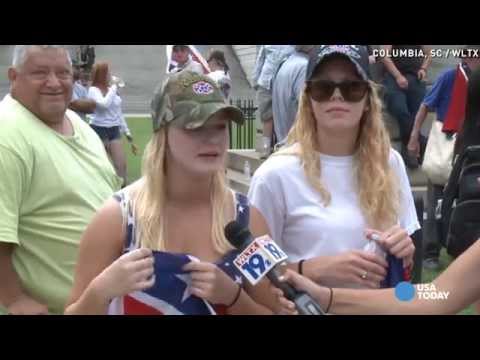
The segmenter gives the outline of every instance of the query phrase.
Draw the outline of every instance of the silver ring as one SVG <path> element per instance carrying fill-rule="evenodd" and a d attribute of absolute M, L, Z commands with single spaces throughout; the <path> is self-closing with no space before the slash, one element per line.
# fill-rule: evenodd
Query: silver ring
<path fill-rule="evenodd" d="M 361 276 L 362 279 L 365 280 L 366 280 L 368 276 L 368 272 L 366 270 Z"/>

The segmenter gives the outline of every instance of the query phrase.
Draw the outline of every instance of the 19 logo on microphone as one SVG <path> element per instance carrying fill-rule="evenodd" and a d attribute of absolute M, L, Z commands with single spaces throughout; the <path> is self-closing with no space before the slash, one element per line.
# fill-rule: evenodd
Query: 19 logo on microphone
<path fill-rule="evenodd" d="M 241 253 L 237 257 L 234 261 L 235 266 L 252 285 L 256 285 L 274 266 L 287 260 L 287 256 L 267 235 L 256 239 Z"/>

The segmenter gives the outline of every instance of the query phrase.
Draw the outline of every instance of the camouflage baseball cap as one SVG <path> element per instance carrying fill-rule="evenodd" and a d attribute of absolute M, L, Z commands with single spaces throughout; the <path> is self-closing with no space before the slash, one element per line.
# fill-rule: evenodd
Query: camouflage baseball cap
<path fill-rule="evenodd" d="M 154 132 L 169 124 L 174 126 L 192 130 L 202 127 L 213 115 L 220 111 L 224 111 L 231 121 L 234 121 L 240 125 L 244 123 L 244 116 L 241 110 L 236 107 L 227 105 L 221 92 L 213 80 L 206 76 L 190 71 L 181 71 L 181 72 L 169 75 L 165 82 L 156 90 L 151 105 Z"/>

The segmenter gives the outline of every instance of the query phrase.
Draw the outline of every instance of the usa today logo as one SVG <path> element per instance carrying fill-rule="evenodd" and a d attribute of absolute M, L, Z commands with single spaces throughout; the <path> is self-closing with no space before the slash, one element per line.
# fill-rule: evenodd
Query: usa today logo
<path fill-rule="evenodd" d="M 395 288 L 395 294 L 396 298 L 400 301 L 407 302 L 412 301 L 416 297 L 421 300 L 447 300 L 450 293 L 449 291 L 437 291 L 437 290 L 434 284 L 420 284 L 415 287 L 415 286 L 408 282 L 400 282 Z"/>

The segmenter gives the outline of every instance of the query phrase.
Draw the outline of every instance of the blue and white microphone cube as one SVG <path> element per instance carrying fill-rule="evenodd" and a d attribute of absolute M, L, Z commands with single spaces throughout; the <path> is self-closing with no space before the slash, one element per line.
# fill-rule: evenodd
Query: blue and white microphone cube
<path fill-rule="evenodd" d="M 277 265 L 287 260 L 287 255 L 273 242 L 269 236 L 264 236 L 254 240 L 242 253 L 240 253 L 234 261 L 235 266 L 239 270 L 249 283 L 254 286 L 267 275 L 270 270 Z"/>

